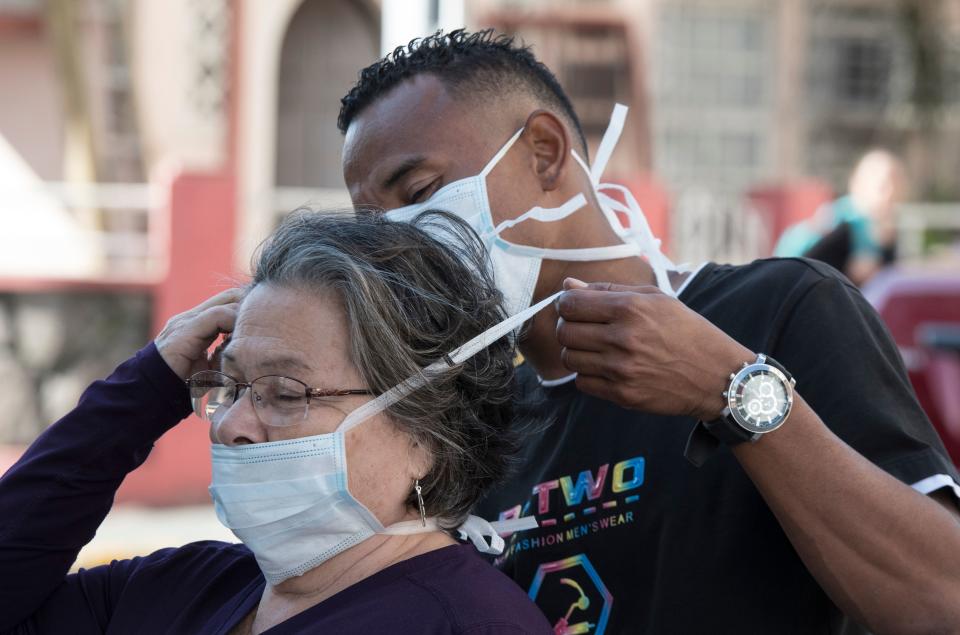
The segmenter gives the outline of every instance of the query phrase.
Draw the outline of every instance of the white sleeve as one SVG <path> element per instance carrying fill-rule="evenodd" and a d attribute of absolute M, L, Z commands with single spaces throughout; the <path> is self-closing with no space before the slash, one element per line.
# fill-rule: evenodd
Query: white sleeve
<path fill-rule="evenodd" d="M 912 488 L 925 495 L 929 495 L 933 492 L 946 487 L 951 489 L 958 502 L 960 502 L 960 486 L 950 475 L 940 473 L 932 475 L 912 484 Z"/>

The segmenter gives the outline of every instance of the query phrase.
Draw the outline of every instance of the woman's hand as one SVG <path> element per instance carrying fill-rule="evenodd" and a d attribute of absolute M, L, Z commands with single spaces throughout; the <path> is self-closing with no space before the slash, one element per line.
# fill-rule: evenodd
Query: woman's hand
<path fill-rule="evenodd" d="M 154 342 L 161 356 L 171 369 L 182 379 L 187 379 L 194 373 L 211 368 L 218 352 L 208 358 L 207 350 L 221 333 L 228 334 L 233 331 L 240 302 L 245 292 L 242 288 L 233 288 L 217 294 L 194 308 L 170 318 Z"/>

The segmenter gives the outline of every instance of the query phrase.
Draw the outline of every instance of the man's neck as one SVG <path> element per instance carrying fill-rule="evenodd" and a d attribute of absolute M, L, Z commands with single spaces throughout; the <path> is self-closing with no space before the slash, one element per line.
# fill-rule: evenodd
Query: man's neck
<path fill-rule="evenodd" d="M 615 260 L 583 262 L 543 261 L 534 301 L 542 299 L 562 289 L 564 279 L 573 278 L 586 282 L 608 282 L 621 285 L 636 286 L 656 284 L 654 272 L 650 265 L 639 256 Z M 520 343 L 520 352 L 543 379 L 558 379 L 572 373 L 561 363 L 561 347 L 556 338 L 556 327 L 558 316 L 554 306 L 550 305 L 536 315 Z"/>
<path fill-rule="evenodd" d="M 535 295 L 534 301 L 540 300 L 562 289 L 563 279 L 574 278 L 584 282 L 606 282 L 627 286 L 657 285 L 656 277 L 651 266 L 639 256 L 609 261 L 579 262 L 544 261 Z M 561 347 L 556 338 L 556 327 L 558 315 L 554 306 L 550 305 L 544 309 L 534 318 L 519 347 L 524 357 L 533 367 L 541 378 L 548 380 L 563 378 L 572 374 L 561 362 Z M 670 272 L 670 282 L 674 289 L 678 288 L 692 274 Z"/>

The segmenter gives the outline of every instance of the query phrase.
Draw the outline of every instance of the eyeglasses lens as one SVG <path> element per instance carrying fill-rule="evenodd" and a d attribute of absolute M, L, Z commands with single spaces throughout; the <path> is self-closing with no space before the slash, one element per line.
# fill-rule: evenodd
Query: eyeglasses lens
<path fill-rule="evenodd" d="M 199 417 L 208 421 L 213 421 L 218 410 L 226 410 L 233 404 L 236 391 L 236 384 L 232 379 L 221 373 L 214 371 L 204 371 L 191 376 L 189 387 L 191 401 L 194 413 Z"/>
<path fill-rule="evenodd" d="M 254 404 L 263 422 L 268 425 L 275 426 L 287 426 L 301 422 L 305 418 L 308 406 L 307 391 L 306 385 L 296 380 L 280 376 L 269 376 L 258 379 L 252 386 Z"/>
<path fill-rule="evenodd" d="M 297 380 L 280 376 L 266 376 L 256 380 L 251 384 L 252 401 L 258 416 L 264 424 L 279 427 L 297 424 L 305 419 L 309 403 L 307 395 L 307 386 Z M 194 413 L 202 419 L 213 422 L 224 415 L 244 391 L 237 389 L 237 383 L 227 375 L 216 371 L 203 371 L 193 375 L 189 381 L 189 392 Z"/>

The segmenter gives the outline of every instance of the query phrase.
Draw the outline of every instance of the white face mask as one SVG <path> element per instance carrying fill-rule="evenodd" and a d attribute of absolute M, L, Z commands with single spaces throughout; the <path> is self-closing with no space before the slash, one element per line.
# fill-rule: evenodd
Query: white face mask
<path fill-rule="evenodd" d="M 351 495 L 347 481 L 346 432 L 384 410 L 431 380 L 450 366 L 461 363 L 516 328 L 558 297 L 557 293 L 484 332 L 450 353 L 443 361 L 437 362 L 350 413 L 334 432 L 289 440 L 234 446 L 212 445 L 212 480 L 210 491 L 218 518 L 252 551 L 267 581 L 275 585 L 289 578 L 301 575 L 336 555 L 376 534 L 405 534 L 438 531 L 437 518 L 396 523 L 386 527 L 367 508 Z M 501 554 L 504 544 L 499 534 L 537 527 L 536 519 L 529 517 L 492 523 L 472 516 L 458 528 L 462 537 L 469 538 L 480 551 L 496 555 Z"/>
<path fill-rule="evenodd" d="M 668 280 L 668 271 L 679 269 L 659 251 L 661 241 L 654 237 L 638 203 L 630 191 L 621 185 L 599 181 L 623 128 L 628 107 L 617 104 L 598 150 L 592 170 L 574 150 L 571 155 L 590 177 L 591 188 L 607 221 L 621 240 L 622 244 L 600 247 L 569 249 L 542 248 L 512 243 L 499 237 L 502 232 L 525 221 L 557 222 L 586 206 L 586 196 L 581 192 L 557 208 L 534 207 L 517 217 L 494 226 L 485 179 L 522 133 L 523 128 L 516 132 L 477 175 L 447 184 L 423 202 L 388 211 L 385 217 L 395 221 L 410 221 L 426 210 L 440 210 L 453 214 L 468 224 L 480 236 L 489 255 L 494 280 L 504 297 L 504 307 L 507 315 L 515 315 L 530 305 L 542 262 L 546 259 L 568 261 L 602 261 L 634 256 L 645 256 L 653 269 L 660 289 L 671 295 L 676 295 Z M 618 191 L 624 196 L 624 204 L 610 196 L 606 191 Z M 629 223 L 625 228 L 615 212 L 625 213 Z"/>

